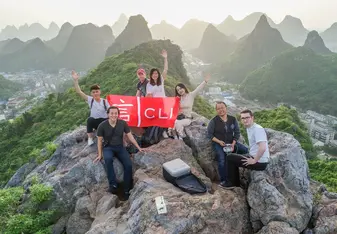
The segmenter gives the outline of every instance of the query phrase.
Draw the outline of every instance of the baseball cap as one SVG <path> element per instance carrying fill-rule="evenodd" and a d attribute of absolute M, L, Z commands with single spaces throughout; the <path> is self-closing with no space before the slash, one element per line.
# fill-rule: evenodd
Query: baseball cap
<path fill-rule="evenodd" d="M 137 74 L 146 74 L 145 70 L 143 68 L 139 68 L 137 71 Z"/>

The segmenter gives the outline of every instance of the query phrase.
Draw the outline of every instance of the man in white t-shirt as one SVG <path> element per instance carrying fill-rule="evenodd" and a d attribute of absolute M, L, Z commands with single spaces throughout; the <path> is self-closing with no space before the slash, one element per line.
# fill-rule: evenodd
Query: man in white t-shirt
<path fill-rule="evenodd" d="M 228 164 L 228 175 L 229 179 L 233 186 L 240 186 L 239 176 L 239 172 L 238 167 L 242 167 L 247 168 L 252 170 L 256 170 L 260 171 L 265 170 L 269 162 L 270 158 L 267 136 L 265 131 L 263 127 L 255 123 L 254 122 L 254 117 L 252 111 L 248 110 L 245 110 L 240 113 L 241 120 L 243 124 L 247 131 L 249 146 L 249 154 L 246 155 L 230 154 L 227 156 Z"/>
<path fill-rule="evenodd" d="M 108 118 L 107 111 L 107 110 L 110 106 L 107 100 L 104 99 L 100 97 L 101 93 L 100 88 L 98 85 L 94 85 L 90 87 L 91 96 L 87 95 L 81 90 L 79 85 L 78 82 L 79 77 L 77 73 L 74 71 L 72 71 L 72 76 L 74 80 L 74 84 L 76 92 L 88 103 L 90 110 L 90 115 L 88 119 L 87 120 L 87 124 L 88 144 L 89 146 L 93 144 L 94 144 L 93 137 L 94 139 L 94 129 L 97 130 L 100 123 L 104 121 Z"/>

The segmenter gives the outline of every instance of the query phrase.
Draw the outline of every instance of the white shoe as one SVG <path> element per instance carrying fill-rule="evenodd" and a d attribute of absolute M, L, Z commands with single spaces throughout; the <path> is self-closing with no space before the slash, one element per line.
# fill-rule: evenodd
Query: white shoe
<path fill-rule="evenodd" d="M 183 138 L 179 136 L 178 137 L 179 140 L 183 140 Z"/>
<path fill-rule="evenodd" d="M 176 140 L 180 139 L 175 135 L 174 138 Z"/>
<path fill-rule="evenodd" d="M 168 137 L 167 132 L 165 131 L 163 131 L 162 135 L 166 140 Z"/>
<path fill-rule="evenodd" d="M 93 138 L 88 138 L 88 146 L 90 146 L 94 144 Z"/>

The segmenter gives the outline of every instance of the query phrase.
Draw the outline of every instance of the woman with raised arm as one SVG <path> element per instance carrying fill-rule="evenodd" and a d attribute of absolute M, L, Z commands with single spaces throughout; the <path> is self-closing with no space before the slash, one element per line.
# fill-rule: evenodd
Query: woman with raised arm
<path fill-rule="evenodd" d="M 173 135 L 175 139 L 179 139 L 182 140 L 186 136 L 184 132 L 184 127 L 188 126 L 191 124 L 192 120 L 192 110 L 194 102 L 194 101 L 196 97 L 206 85 L 210 79 L 210 75 L 209 74 L 205 76 L 204 80 L 196 89 L 191 92 L 189 92 L 185 85 L 182 83 L 177 84 L 175 88 L 176 96 L 180 98 L 180 106 L 179 113 L 175 122 L 175 124 L 174 129 L 169 129 L 169 135 Z"/>

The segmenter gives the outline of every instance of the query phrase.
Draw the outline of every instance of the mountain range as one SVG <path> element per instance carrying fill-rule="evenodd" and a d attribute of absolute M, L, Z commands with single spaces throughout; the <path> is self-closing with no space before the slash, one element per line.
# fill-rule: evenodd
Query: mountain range
<path fill-rule="evenodd" d="M 265 63 L 272 58 L 293 47 L 288 43 L 284 41 L 279 31 L 269 25 L 267 17 L 262 15 L 252 32 L 238 41 L 234 51 L 227 59 L 228 60 L 219 65 L 215 65 L 214 69 L 220 79 L 231 83 L 240 84 L 244 80 L 248 73 L 249 73 Z"/>
<path fill-rule="evenodd" d="M 128 23 L 123 31 L 116 39 L 113 44 L 110 44 L 110 45 L 106 52 L 106 56 L 112 56 L 110 55 L 121 53 L 134 47 L 144 42 L 147 42 L 152 40 L 152 36 L 150 31 L 147 25 L 148 24 L 147 22 L 142 15 L 138 15 L 134 16 L 131 16 L 128 22 Z"/>
<path fill-rule="evenodd" d="M 43 27 L 42 25 L 38 23 L 34 23 L 30 25 L 26 24 L 22 25 L 18 28 L 14 26 L 7 26 L 3 29 L 1 30 L 0 35 L 0 40 L 3 40 L 17 38 L 23 41 L 27 41 L 38 37 L 39 38 L 43 40 L 49 40 L 55 37 L 59 31 L 59 29 L 58 25 L 53 22 L 50 24 L 48 28 Z"/>

